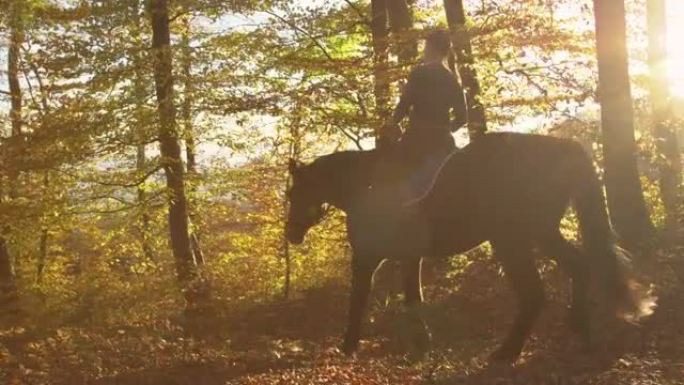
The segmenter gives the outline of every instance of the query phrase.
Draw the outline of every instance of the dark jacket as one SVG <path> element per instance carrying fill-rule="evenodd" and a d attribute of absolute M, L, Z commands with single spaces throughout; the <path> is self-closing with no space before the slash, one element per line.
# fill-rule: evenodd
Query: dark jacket
<path fill-rule="evenodd" d="M 454 147 L 453 139 L 450 134 L 451 130 L 459 127 L 466 122 L 467 110 L 463 90 L 457 78 L 445 67 L 440 63 L 436 62 L 420 65 L 413 69 L 401 96 L 400 101 L 394 112 L 394 121 L 398 123 L 404 116 L 409 115 L 409 125 L 402 138 L 403 145 L 419 156 L 434 149 L 440 148 L 444 145 L 450 148 Z M 455 116 L 452 122 L 452 109 Z"/>

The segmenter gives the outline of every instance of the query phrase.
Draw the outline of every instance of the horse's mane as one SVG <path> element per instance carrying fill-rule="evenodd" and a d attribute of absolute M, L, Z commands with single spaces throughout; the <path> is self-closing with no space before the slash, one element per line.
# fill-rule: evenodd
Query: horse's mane
<path fill-rule="evenodd" d="M 352 172 L 357 173 L 359 167 L 369 166 L 368 164 L 377 154 L 377 150 L 360 150 L 362 151 L 346 150 L 332 153 L 318 157 L 306 167 L 313 173 L 318 174 L 325 174 L 333 172 L 337 173 Z"/>
<path fill-rule="evenodd" d="M 351 203 L 350 199 L 356 196 L 359 188 L 366 186 L 371 182 L 374 168 L 373 163 L 377 153 L 376 149 L 366 151 L 341 151 L 321 156 L 302 168 L 311 189 L 317 191 L 331 201 L 329 202 L 340 207 Z"/>
<path fill-rule="evenodd" d="M 336 152 L 318 157 L 311 163 L 307 167 L 313 179 L 320 180 L 326 179 L 326 176 L 335 175 L 334 179 L 338 184 L 330 187 L 333 189 L 343 193 L 360 185 L 373 184 L 378 176 L 375 172 L 375 167 L 374 163 L 382 157 L 378 150 L 356 151 L 351 150 Z M 453 152 L 446 156 L 438 168 L 434 172 L 430 181 L 424 187 L 421 193 L 403 203 L 402 206 L 407 207 L 418 204 L 428 197 L 435 186 L 437 181 L 443 170 L 456 153 L 462 152 L 456 148 Z M 408 183 L 408 181 L 404 181 L 399 183 Z"/>

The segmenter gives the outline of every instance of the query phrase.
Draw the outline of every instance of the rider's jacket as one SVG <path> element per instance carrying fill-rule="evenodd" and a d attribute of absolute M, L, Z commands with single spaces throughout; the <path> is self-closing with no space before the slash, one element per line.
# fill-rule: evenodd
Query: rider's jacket
<path fill-rule="evenodd" d="M 403 145 L 408 147 L 409 151 L 421 155 L 443 146 L 454 148 L 453 139 L 450 134 L 451 109 L 460 118 L 466 118 L 466 107 L 462 88 L 456 77 L 440 62 L 433 62 L 420 65 L 413 69 L 395 111 L 395 115 L 405 116 L 408 112 L 410 123 L 402 138 Z"/>

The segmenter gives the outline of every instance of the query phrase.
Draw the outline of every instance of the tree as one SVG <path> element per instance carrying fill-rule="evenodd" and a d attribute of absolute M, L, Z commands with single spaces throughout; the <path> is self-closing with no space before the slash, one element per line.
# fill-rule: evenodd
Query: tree
<path fill-rule="evenodd" d="M 598 96 L 601 107 L 601 126 L 605 179 L 609 211 L 616 230 L 625 242 L 636 243 L 645 240 L 653 229 L 645 203 L 637 168 L 632 97 L 629 77 L 624 0 L 594 0 L 594 7 L 599 78 Z"/>
<path fill-rule="evenodd" d="M 149 9 L 152 28 L 152 47 L 154 54 L 154 74 L 159 122 L 159 137 L 161 160 L 166 178 L 168 198 L 168 217 L 171 245 L 176 265 L 176 272 L 182 285 L 186 285 L 195 278 L 197 274 L 195 261 L 192 253 L 188 221 L 188 212 L 184 178 L 185 172 L 181 157 L 181 153 L 174 101 L 174 93 L 172 69 L 172 53 L 170 43 L 169 12 L 167 0 L 149 0 Z"/>
<path fill-rule="evenodd" d="M 390 44 L 389 39 L 391 31 L 394 43 L 392 50 L 396 53 L 400 66 L 407 67 L 414 63 L 418 53 L 417 41 L 411 32 L 413 25 L 413 17 L 410 5 L 406 0 L 371 0 L 371 7 L 372 18 L 371 29 L 374 58 L 374 90 L 376 105 L 376 113 L 380 121 L 377 127 L 382 127 L 382 123 L 386 122 L 390 112 L 389 100 L 391 79 L 388 69 Z M 385 133 L 377 130 L 376 139 L 378 144 L 382 143 Z"/>
<path fill-rule="evenodd" d="M 194 93 L 191 74 L 192 66 L 192 49 L 190 45 L 191 33 L 191 21 L 189 17 L 183 17 L 182 22 L 181 43 L 182 59 L 183 95 L 182 113 L 183 131 L 186 149 L 187 168 L 187 172 L 191 174 L 196 172 L 196 148 L 194 131 L 192 123 L 193 93 Z"/>
<path fill-rule="evenodd" d="M 474 62 L 470 38 L 466 24 L 465 12 L 463 0 L 444 0 L 444 6 L 450 31 L 452 36 L 452 41 L 455 51 L 458 71 L 461 77 L 466 96 L 467 107 L 468 111 L 468 128 L 470 136 L 473 139 L 479 135 L 483 134 L 487 131 L 485 112 L 481 100 L 481 89 L 474 66 Z"/>
<path fill-rule="evenodd" d="M 19 66 L 21 47 L 24 39 L 23 22 L 23 9 L 21 1 L 10 1 L 9 6 L 9 18 L 8 22 L 10 29 L 7 56 L 8 67 L 7 72 L 11 104 L 10 108 L 11 132 L 12 137 L 19 137 L 22 133 L 22 93 L 19 81 Z M 6 236 L 8 225 L 0 225 L 0 294 L 4 297 L 2 302 L 13 299 L 16 289 L 13 266 L 7 243 Z M 17 191 L 17 181 L 18 171 L 11 167 L 8 173 L 9 193 L 10 199 L 15 198 Z M 0 204 L 3 203 L 3 192 L 0 188 Z"/>
<path fill-rule="evenodd" d="M 374 95 L 376 110 L 376 115 L 379 122 L 375 124 L 375 130 L 376 144 L 382 143 L 385 134 L 380 129 L 389 116 L 389 103 L 390 85 L 388 71 L 389 39 L 388 15 L 387 0 L 371 0 L 371 29 L 373 52 Z"/>
<path fill-rule="evenodd" d="M 192 111 L 194 99 L 194 94 L 192 72 L 193 51 L 190 45 L 191 33 L 191 17 L 184 17 L 182 21 L 181 42 L 181 60 L 183 84 L 183 101 L 181 111 L 181 118 L 183 125 L 182 129 L 186 152 L 186 167 L 187 173 L 190 178 L 197 178 L 196 144 L 195 135 L 193 124 L 193 115 Z M 191 233 L 191 247 L 195 260 L 198 265 L 204 264 L 204 257 L 200 246 L 199 235 L 196 227 Z M 189 218 L 191 219 L 191 224 L 196 218 L 196 214 L 194 213 L 192 200 L 190 200 Z M 189 189 L 191 198 L 195 189 L 192 187 Z M 194 223 L 195 227 L 198 225 Z"/>
<path fill-rule="evenodd" d="M 145 102 L 147 94 L 144 72 L 143 55 L 142 50 L 136 50 L 132 56 L 131 61 L 134 68 L 134 87 L 133 91 L 134 97 L 135 109 L 133 122 L 135 123 L 137 135 L 136 145 L 136 170 L 139 175 L 145 175 L 147 164 L 146 147 L 147 135 L 145 113 Z M 150 215 L 146 206 L 147 194 L 141 183 L 137 188 L 137 202 L 140 209 L 139 229 L 141 249 L 143 254 L 148 260 L 152 260 L 154 254 L 150 238 Z M 130 8 L 132 25 L 132 31 L 131 35 L 136 44 L 142 44 L 143 40 L 142 35 L 142 23 L 141 12 L 144 8 L 143 0 L 132 0 Z"/>
<path fill-rule="evenodd" d="M 413 25 L 413 13 L 410 4 L 405 0 L 387 0 L 387 8 L 389 20 L 390 30 L 392 32 L 395 43 L 394 51 L 395 51 L 401 66 L 407 66 L 412 65 L 418 54 L 418 46 L 416 37 L 411 32 Z"/>
<path fill-rule="evenodd" d="M 4 309 L 7 303 L 12 301 L 16 292 L 15 280 L 13 267 L 6 239 L 4 236 L 0 236 L 0 305 Z"/>
<path fill-rule="evenodd" d="M 673 124 L 668 86 L 666 62 L 667 58 L 666 40 L 667 26 L 667 16 L 665 0 L 647 0 L 648 35 L 648 58 L 651 76 L 650 83 L 650 95 L 653 117 L 653 134 L 656 144 L 660 194 L 665 208 L 666 222 L 666 229 L 675 235 L 678 225 L 678 210 L 682 169 L 681 168 L 681 160 L 675 128 Z"/>

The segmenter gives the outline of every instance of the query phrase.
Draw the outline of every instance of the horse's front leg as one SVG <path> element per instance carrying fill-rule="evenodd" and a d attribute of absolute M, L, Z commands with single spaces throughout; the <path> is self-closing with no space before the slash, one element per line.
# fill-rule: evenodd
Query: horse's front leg
<path fill-rule="evenodd" d="M 365 258 L 362 256 L 354 255 L 352 261 L 352 290 L 350 299 L 348 325 L 343 344 L 342 349 L 345 354 L 353 354 L 358 348 L 361 330 L 361 325 L 372 283 L 373 274 L 381 260 L 374 258 Z"/>
<path fill-rule="evenodd" d="M 419 358 L 429 351 L 431 340 L 431 334 L 421 315 L 421 310 L 423 299 L 421 279 L 422 257 L 402 259 L 402 275 L 404 290 L 406 312 L 408 340 L 410 344 L 410 352 L 415 358 Z"/>
<path fill-rule="evenodd" d="M 420 305 L 423 301 L 421 280 L 422 258 L 408 258 L 402 261 L 402 275 L 405 299 L 405 304 L 407 308 L 416 307 Z"/>

